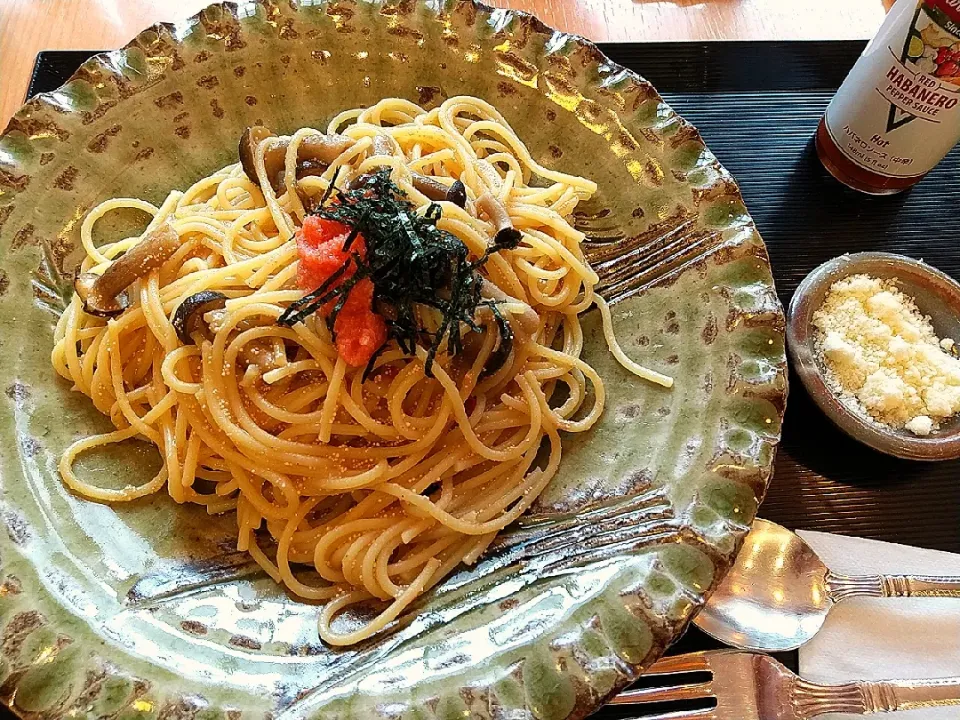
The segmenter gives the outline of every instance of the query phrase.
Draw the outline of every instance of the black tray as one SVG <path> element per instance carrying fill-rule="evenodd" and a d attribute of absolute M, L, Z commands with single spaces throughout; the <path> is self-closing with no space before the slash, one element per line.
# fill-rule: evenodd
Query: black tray
<path fill-rule="evenodd" d="M 884 250 L 921 258 L 953 276 L 960 278 L 960 228 L 950 212 L 960 206 L 960 151 L 955 151 L 913 191 L 889 198 L 871 198 L 846 189 L 823 172 L 809 142 L 826 105 L 865 45 L 853 42 L 751 42 L 608 44 L 600 46 L 611 58 L 648 78 L 675 109 L 699 128 L 709 147 L 738 180 L 747 204 L 769 248 L 780 297 L 785 306 L 802 278 L 817 265 L 845 251 Z M 925 464 L 888 458 L 845 437 L 817 410 L 796 377 L 791 375 L 791 392 L 774 479 L 760 514 L 785 526 L 857 535 L 960 553 L 960 461 Z M 58 88 L 91 52 L 80 51 L 40 53 L 29 90 L 31 94 Z M 674 651 L 717 646 L 695 631 L 675 645 Z M 609 719 L 636 715 L 627 706 L 603 710 L 598 716 Z M 782 658 L 795 667 L 795 654 Z"/>

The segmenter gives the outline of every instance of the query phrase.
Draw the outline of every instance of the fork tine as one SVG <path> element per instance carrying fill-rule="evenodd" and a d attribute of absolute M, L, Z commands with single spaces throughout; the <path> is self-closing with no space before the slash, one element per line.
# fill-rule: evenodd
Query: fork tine
<path fill-rule="evenodd" d="M 702 653 L 690 653 L 662 658 L 642 673 L 646 676 L 651 676 L 708 671 L 710 666 L 707 657 Z"/>
<path fill-rule="evenodd" d="M 695 684 L 666 687 L 657 687 L 629 690 L 622 692 L 611 700 L 609 704 L 646 704 L 658 702 L 668 702 L 705 699 L 712 697 L 711 683 L 699 683 Z"/>
<path fill-rule="evenodd" d="M 716 715 L 713 709 L 699 709 L 697 710 L 683 710 L 653 715 L 640 715 L 636 716 L 631 720 L 716 720 Z"/>

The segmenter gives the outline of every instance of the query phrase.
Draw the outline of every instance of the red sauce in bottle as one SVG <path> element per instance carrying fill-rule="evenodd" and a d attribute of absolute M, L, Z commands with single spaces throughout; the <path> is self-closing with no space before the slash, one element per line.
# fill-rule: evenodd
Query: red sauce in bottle
<path fill-rule="evenodd" d="M 881 195 L 899 192 L 919 182 L 960 140 L 960 0 L 899 0 L 891 10 L 877 37 L 869 44 L 830 104 L 817 130 L 816 145 L 819 157 L 828 171 L 841 182 L 865 193 Z"/>

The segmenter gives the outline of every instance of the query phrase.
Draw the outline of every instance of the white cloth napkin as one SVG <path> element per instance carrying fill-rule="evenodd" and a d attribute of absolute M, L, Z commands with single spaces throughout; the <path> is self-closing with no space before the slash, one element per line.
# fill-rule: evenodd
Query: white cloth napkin
<path fill-rule="evenodd" d="M 960 676 L 960 600 L 947 598 L 922 598 L 860 599 L 844 600 L 833 608 L 820 632 L 799 651 L 800 674 L 812 683 L 837 684 L 860 680 L 908 679 Z M 920 549 L 896 544 L 808 531 L 799 532 L 833 572 L 853 575 L 884 574 L 960 575 L 960 555 Z M 895 716 L 904 720 L 959 720 L 960 710 L 956 706 L 899 712 Z M 822 716 L 835 720 L 857 717 L 843 714 Z"/>

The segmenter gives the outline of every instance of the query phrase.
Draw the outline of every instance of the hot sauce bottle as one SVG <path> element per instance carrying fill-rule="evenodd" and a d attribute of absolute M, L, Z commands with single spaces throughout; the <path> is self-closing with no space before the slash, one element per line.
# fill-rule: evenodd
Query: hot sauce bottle
<path fill-rule="evenodd" d="M 866 193 L 880 195 L 897 193 L 917 183 L 960 141 L 960 0 L 898 0 L 889 13 L 879 33 L 867 47 L 832 100 L 817 130 L 816 145 L 819 157 L 828 171 L 842 183 Z"/>

